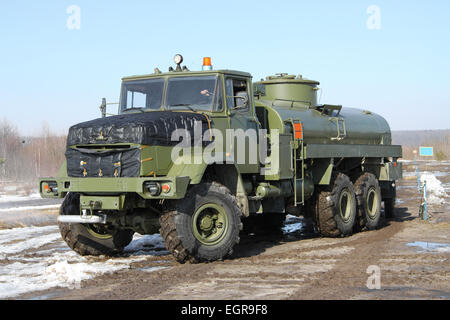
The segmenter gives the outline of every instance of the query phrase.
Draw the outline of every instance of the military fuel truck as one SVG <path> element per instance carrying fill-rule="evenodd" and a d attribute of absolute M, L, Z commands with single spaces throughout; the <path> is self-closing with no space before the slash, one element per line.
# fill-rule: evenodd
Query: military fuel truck
<path fill-rule="evenodd" d="M 182 64 L 182 55 L 175 55 L 176 68 L 163 73 L 157 67 L 153 74 L 122 78 L 118 115 L 107 115 L 105 98 L 101 104 L 102 118 L 71 126 L 67 139 L 66 159 L 55 178 L 40 178 L 39 183 L 40 195 L 45 198 L 64 198 L 58 219 L 62 237 L 73 250 L 82 255 L 114 255 L 120 253 L 132 240 L 134 233 L 145 235 L 160 232 L 167 248 L 180 263 L 220 260 L 230 255 L 244 233 L 259 233 L 264 236 L 280 230 L 288 213 L 313 222 L 317 232 L 324 237 L 344 237 L 363 230 L 372 230 L 380 227 L 384 218 L 393 218 L 396 193 L 396 181 L 402 177 L 402 166 L 397 160 L 403 156 L 401 146 L 392 145 L 390 127 L 384 118 L 370 111 L 318 103 L 319 82 L 288 74 L 278 74 L 254 83 L 249 73 L 229 70 L 213 70 L 210 58 L 204 58 L 202 71 L 191 71 Z"/>

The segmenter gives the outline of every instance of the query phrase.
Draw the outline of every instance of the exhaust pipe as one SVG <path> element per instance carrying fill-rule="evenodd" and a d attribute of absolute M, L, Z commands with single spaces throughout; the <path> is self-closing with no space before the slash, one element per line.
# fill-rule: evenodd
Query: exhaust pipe
<path fill-rule="evenodd" d="M 59 215 L 57 221 L 63 223 L 70 223 L 91 224 L 106 224 L 107 219 L 106 215 L 81 215 L 77 216 L 73 215 Z"/>

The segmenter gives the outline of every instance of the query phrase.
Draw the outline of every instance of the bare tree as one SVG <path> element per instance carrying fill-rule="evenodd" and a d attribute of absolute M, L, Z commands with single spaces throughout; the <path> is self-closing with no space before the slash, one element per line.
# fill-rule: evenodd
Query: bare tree
<path fill-rule="evenodd" d="M 52 133 L 48 124 L 44 123 L 40 133 L 37 137 L 22 138 L 19 133 L 16 127 L 4 119 L 0 124 L 0 180 L 29 181 L 35 181 L 36 178 L 42 176 L 54 176 L 57 172 L 61 164 L 64 160 L 66 137 Z"/>

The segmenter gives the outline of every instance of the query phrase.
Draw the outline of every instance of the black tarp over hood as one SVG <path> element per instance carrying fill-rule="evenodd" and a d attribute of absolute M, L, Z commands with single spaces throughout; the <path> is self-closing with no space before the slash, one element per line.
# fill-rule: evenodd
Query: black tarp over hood
<path fill-rule="evenodd" d="M 99 144 L 132 143 L 146 145 L 161 145 L 165 146 L 176 145 L 179 141 L 171 141 L 171 137 L 174 130 L 179 129 L 186 129 L 189 133 L 193 141 L 194 137 L 194 130 L 195 122 L 201 122 L 202 126 L 202 133 L 209 135 L 209 130 L 212 124 L 212 120 L 207 115 L 193 112 L 163 111 L 148 112 L 125 114 L 97 119 L 72 126 L 69 130 L 67 141 L 67 147 L 82 144 Z"/>

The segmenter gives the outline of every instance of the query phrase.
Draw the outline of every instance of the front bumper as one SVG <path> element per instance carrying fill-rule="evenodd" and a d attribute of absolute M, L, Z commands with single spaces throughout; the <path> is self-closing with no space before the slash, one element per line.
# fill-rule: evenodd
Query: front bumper
<path fill-rule="evenodd" d="M 120 178 L 74 178 L 70 177 L 56 178 L 43 178 L 39 179 L 39 191 L 42 198 L 64 198 L 68 192 L 75 192 L 87 195 L 94 195 L 115 196 L 128 193 L 135 193 L 139 195 L 144 199 L 179 199 L 184 198 L 190 179 L 188 176 L 176 177 L 142 177 Z M 168 193 L 161 192 L 158 196 L 152 196 L 149 191 L 144 185 L 149 182 L 157 182 L 161 184 L 167 184 L 171 187 Z"/>

